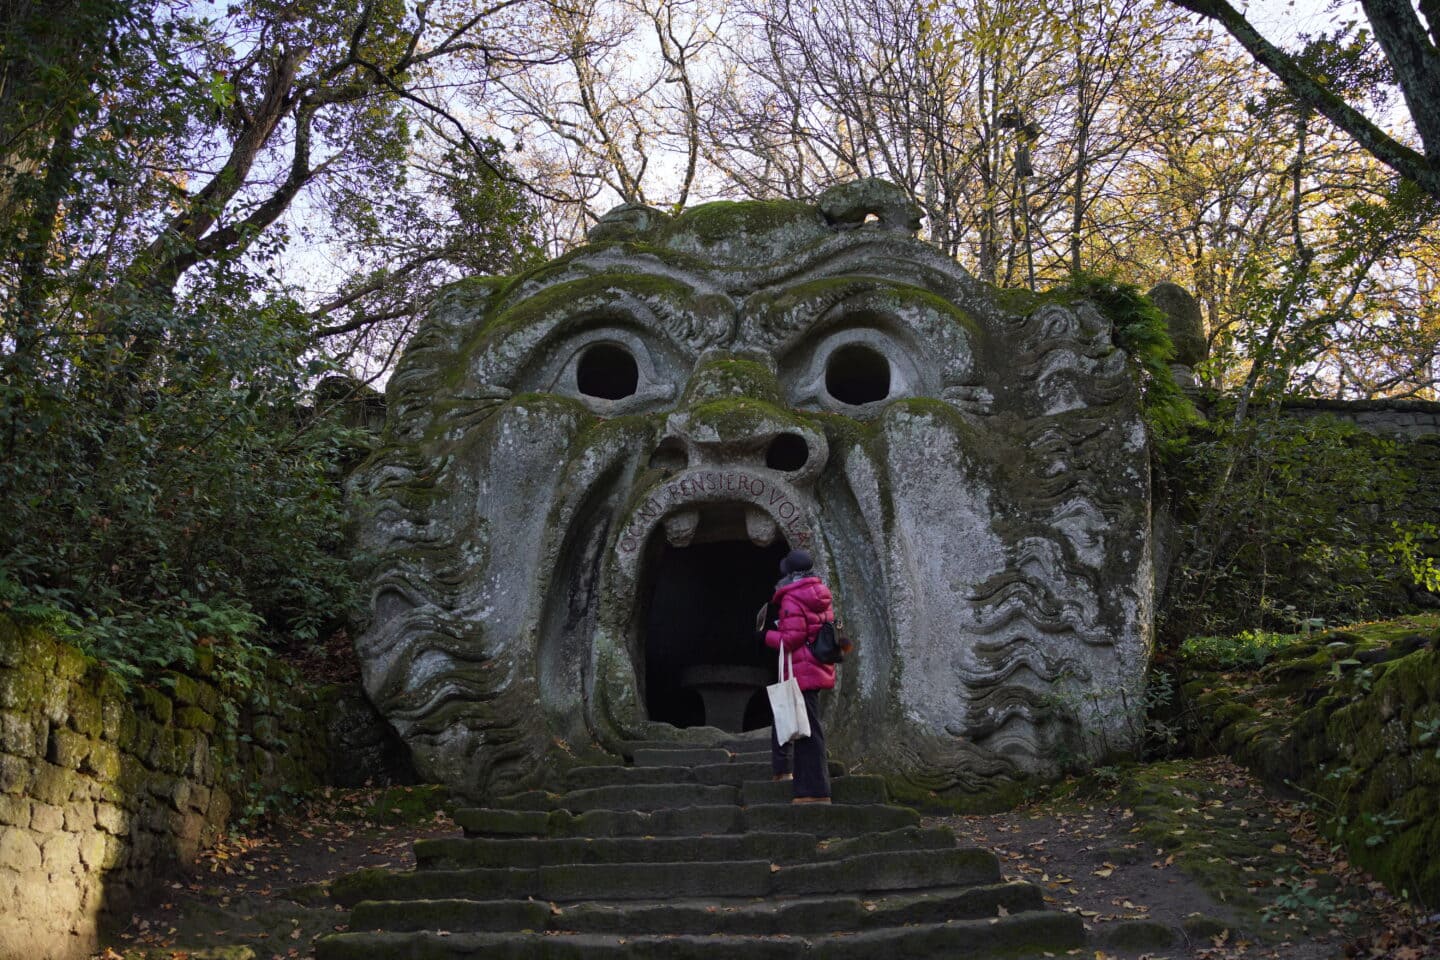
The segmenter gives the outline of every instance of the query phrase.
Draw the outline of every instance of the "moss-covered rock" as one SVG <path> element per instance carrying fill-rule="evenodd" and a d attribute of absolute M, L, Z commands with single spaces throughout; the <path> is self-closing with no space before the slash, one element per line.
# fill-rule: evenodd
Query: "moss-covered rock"
<path fill-rule="evenodd" d="M 1277 789 L 1301 789 L 1318 797 L 1327 816 L 1326 832 L 1343 843 L 1352 862 L 1372 872 L 1396 893 L 1435 903 L 1440 893 L 1440 807 L 1432 801 L 1440 776 L 1440 615 L 1425 615 L 1333 632 L 1280 649 L 1264 667 L 1252 674 L 1195 671 L 1181 689 L 1196 727 L 1196 746 L 1217 748 L 1230 753 Z"/>

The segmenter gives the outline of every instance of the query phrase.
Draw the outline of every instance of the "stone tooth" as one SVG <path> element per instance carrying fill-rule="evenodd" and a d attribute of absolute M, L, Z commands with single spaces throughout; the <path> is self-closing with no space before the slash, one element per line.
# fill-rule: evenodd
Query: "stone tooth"
<path fill-rule="evenodd" d="M 691 509 L 672 513 L 665 518 L 664 523 L 667 541 L 670 545 L 678 547 L 688 546 L 692 539 L 698 526 L 700 518 L 699 510 Z"/>
<path fill-rule="evenodd" d="M 763 547 L 768 546 L 774 541 L 777 530 L 776 522 L 769 514 L 762 510 L 751 506 L 746 511 L 745 519 L 748 537 L 753 544 Z"/>

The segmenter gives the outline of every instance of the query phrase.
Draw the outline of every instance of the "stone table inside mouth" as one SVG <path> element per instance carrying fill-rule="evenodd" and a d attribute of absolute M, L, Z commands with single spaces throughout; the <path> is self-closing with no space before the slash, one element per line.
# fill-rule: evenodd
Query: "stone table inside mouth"
<path fill-rule="evenodd" d="M 705 725 L 729 732 L 741 732 L 747 707 L 757 690 L 772 682 L 771 672 L 761 667 L 736 664 L 700 664 L 687 667 L 680 674 L 680 687 L 693 691 L 701 697 L 705 713 Z"/>

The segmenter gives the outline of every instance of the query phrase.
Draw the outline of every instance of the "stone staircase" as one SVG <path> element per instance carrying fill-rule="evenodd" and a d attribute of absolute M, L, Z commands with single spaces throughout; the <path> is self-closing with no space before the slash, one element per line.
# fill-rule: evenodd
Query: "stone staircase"
<path fill-rule="evenodd" d="M 647 742 L 626 745 L 627 764 L 572 769 L 563 794 L 531 792 L 505 798 L 497 807 L 458 811 L 464 838 L 419 841 L 414 872 L 363 871 L 335 882 L 331 895 L 353 910 L 348 931 L 317 941 L 316 960 L 444 960 L 448 958 L 791 958 L 1027 957 L 1061 953 L 1086 943 L 1080 917 L 1045 910 L 1038 888 L 1023 882 L 1001 882 L 997 858 L 986 850 L 958 847 L 950 830 L 922 828 L 916 811 L 888 804 L 879 778 L 834 774 L 834 804 L 790 805 L 791 784 L 770 782 L 768 740 L 737 739 L 709 749 Z"/>

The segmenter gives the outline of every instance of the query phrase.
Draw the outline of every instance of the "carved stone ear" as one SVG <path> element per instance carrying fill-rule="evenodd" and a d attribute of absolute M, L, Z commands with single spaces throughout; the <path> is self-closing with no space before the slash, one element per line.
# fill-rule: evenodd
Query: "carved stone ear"
<path fill-rule="evenodd" d="M 818 199 L 819 209 L 831 225 L 841 229 L 850 229 L 863 226 L 872 215 L 876 218 L 875 223 L 882 229 L 914 235 L 919 230 L 923 213 L 902 187 L 882 180 L 872 178 L 853 181 L 832 187 L 823 192 Z"/>
<path fill-rule="evenodd" d="M 650 234 L 665 221 L 670 219 L 669 215 L 658 209 L 641 204 L 627 203 L 613 208 L 601 217 L 599 221 L 587 233 L 587 241 L 592 242 L 618 241 L 638 239 Z"/>

